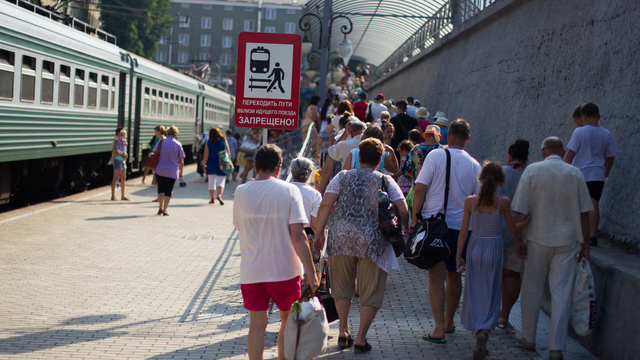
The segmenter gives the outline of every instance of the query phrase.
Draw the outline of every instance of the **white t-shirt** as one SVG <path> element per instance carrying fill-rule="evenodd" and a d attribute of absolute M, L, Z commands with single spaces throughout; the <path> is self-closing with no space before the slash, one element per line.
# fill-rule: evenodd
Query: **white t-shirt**
<path fill-rule="evenodd" d="M 379 119 L 380 117 L 381 112 L 386 111 L 387 111 L 387 107 L 382 104 L 378 103 L 374 101 L 374 102 L 371 103 L 371 112 L 374 119 Z M 366 114 L 369 114 L 369 107 L 367 107 Z"/>
<path fill-rule="evenodd" d="M 605 158 L 614 157 L 618 152 L 616 144 L 610 132 L 602 127 L 595 127 L 590 125 L 586 125 L 576 129 L 573 134 L 567 146 L 570 149 L 576 153 L 573 161 L 573 165 L 582 171 L 585 181 L 605 181 Z"/>
<path fill-rule="evenodd" d="M 306 183 L 298 182 L 292 182 L 293 185 L 297 186 L 300 191 L 303 200 L 305 213 L 306 214 L 308 225 L 311 221 L 311 216 L 317 217 L 318 210 L 322 199 L 321 193 Z"/>
<path fill-rule="evenodd" d="M 251 181 L 237 187 L 234 195 L 233 224 L 239 231 L 241 257 L 240 272 L 240 284 L 284 281 L 303 275 L 303 267 L 293 247 L 289 228 L 289 224 L 307 223 L 302 197 L 300 192 L 296 186 L 277 179 Z"/>
<path fill-rule="evenodd" d="M 478 176 L 481 169 L 481 165 L 465 151 L 460 149 L 449 149 L 451 157 L 450 185 L 446 215 L 446 220 L 448 227 L 454 230 L 460 230 L 463 217 L 464 201 L 468 196 L 479 193 L 481 185 L 478 181 Z M 429 186 L 421 213 L 424 219 L 443 211 L 446 176 L 446 154 L 444 149 L 433 149 L 426 157 L 416 182 Z M 471 224 L 468 229 L 471 230 Z"/>

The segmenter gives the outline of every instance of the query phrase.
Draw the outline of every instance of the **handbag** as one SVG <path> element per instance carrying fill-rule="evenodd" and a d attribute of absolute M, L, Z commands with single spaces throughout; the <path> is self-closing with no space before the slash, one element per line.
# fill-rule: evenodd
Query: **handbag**
<path fill-rule="evenodd" d="M 287 320 L 284 335 L 284 355 L 287 360 L 310 360 L 324 353 L 327 347 L 329 328 L 328 323 L 318 291 L 307 301 L 303 301 L 311 295 L 308 289 L 303 292 L 299 301 L 293 304 Z"/>
<path fill-rule="evenodd" d="M 222 172 L 228 175 L 229 174 L 233 173 L 234 169 L 234 166 L 226 149 L 225 149 L 218 152 L 219 160 L 219 167 Z"/>
<path fill-rule="evenodd" d="M 448 257 L 452 253 L 446 240 L 448 235 L 448 226 L 445 220 L 448 200 L 450 177 L 451 158 L 449 150 L 445 149 L 447 158 L 446 167 L 446 176 L 444 206 L 444 213 L 439 213 L 427 219 L 420 219 L 411 232 L 405 248 L 404 254 L 405 258 L 408 262 L 421 269 L 430 269 Z"/>
<path fill-rule="evenodd" d="M 575 333 L 581 336 L 586 336 L 590 334 L 595 326 L 596 312 L 596 302 L 595 285 L 589 261 L 583 258 L 580 262 L 576 263 L 576 274 L 572 292 L 571 320 Z"/>
<path fill-rule="evenodd" d="M 405 244 L 400 224 L 396 215 L 394 206 L 390 200 L 387 192 L 388 188 L 385 177 L 383 174 L 381 189 L 378 190 L 378 203 L 379 207 L 378 212 L 380 229 L 384 238 L 392 244 L 396 258 L 404 252 Z"/>
<path fill-rule="evenodd" d="M 152 169 L 150 170 L 155 170 L 159 161 L 161 150 L 163 139 L 159 142 L 157 151 L 152 153 L 150 157 L 147 162 L 147 168 Z"/>
<path fill-rule="evenodd" d="M 369 110 L 368 114 L 367 114 L 365 119 L 365 123 L 370 123 L 374 121 L 375 119 L 373 117 L 371 110 L 371 104 L 370 102 L 368 109 Z"/>

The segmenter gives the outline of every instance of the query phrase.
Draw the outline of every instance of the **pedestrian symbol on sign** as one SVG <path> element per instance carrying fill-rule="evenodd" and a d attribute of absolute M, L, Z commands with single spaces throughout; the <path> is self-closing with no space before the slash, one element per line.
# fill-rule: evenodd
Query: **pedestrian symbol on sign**
<path fill-rule="evenodd" d="M 280 68 L 280 64 L 276 61 L 275 67 L 272 72 L 268 77 L 271 78 L 273 75 L 273 80 L 267 90 L 267 92 L 273 91 L 272 90 L 276 84 L 277 83 L 279 90 L 283 93 L 285 93 L 285 90 L 283 89 L 281 81 L 284 80 L 284 71 Z"/>
<path fill-rule="evenodd" d="M 245 49 L 244 95 L 248 98 L 290 99 L 293 79 L 292 77 L 293 71 L 293 45 L 289 44 L 255 43 L 246 42 Z"/>

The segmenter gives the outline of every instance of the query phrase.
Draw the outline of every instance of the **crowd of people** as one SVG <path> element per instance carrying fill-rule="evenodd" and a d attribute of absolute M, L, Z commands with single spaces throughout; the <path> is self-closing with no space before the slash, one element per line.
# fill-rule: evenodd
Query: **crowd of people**
<path fill-rule="evenodd" d="M 577 107 L 573 114 L 577 127 L 566 148 L 560 137 L 548 136 L 539 149 L 544 160 L 529 165 L 529 141 L 518 138 L 509 146 L 505 166 L 486 160 L 482 165 L 464 150 L 470 140 L 471 126 L 463 118 L 450 122 L 441 110 L 434 117 L 414 98 L 393 101 L 378 93 L 370 104 L 366 92 L 360 92 L 360 102 L 327 99 L 318 111 L 319 98 L 314 98 L 301 126 L 314 126 L 313 144 L 321 178 L 312 186 L 306 184 L 315 170 L 313 159 L 299 158 L 291 163 L 292 185 L 277 179 L 282 165 L 281 149 L 274 145 L 264 145 L 256 149 L 253 159 L 257 177 L 236 189 L 233 218 L 240 235 L 242 294 L 245 308 L 251 312 L 248 345 L 250 359 L 262 359 L 269 298 L 276 304 L 284 321 L 301 292 L 301 285 L 317 290 L 319 283 L 315 261 L 327 260 L 331 291 L 339 318 L 338 347 L 365 354 L 375 346 L 368 342 L 367 333 L 383 300 L 387 275 L 400 267 L 391 243 L 381 234 L 378 216 L 380 191 L 386 191 L 407 237 L 412 225 L 439 213 L 446 213 L 448 257 L 426 272 L 429 280 L 429 300 L 436 326 L 421 339 L 438 344 L 447 344 L 447 335 L 455 332 L 454 316 L 462 297 L 461 326 L 475 334 L 474 359 L 485 359 L 490 332 L 497 327 L 506 329 L 513 304 L 521 297 L 522 333 L 516 333 L 516 341 L 527 350 L 535 350 L 537 319 L 542 300 L 545 277 L 549 276 L 552 310 L 548 349 L 550 359 L 562 359 L 565 350 L 575 263 L 589 256 L 590 246 L 597 246 L 597 209 L 605 178 L 609 175 L 617 149 L 611 133 L 599 126 L 599 107 L 589 102 Z M 348 319 L 353 297 L 360 296 L 360 325 L 356 336 L 352 336 Z M 283 358 L 283 344 L 278 336 L 279 358 Z M 285 321 L 281 323 L 280 335 L 284 333 Z M 299 283 L 304 274 L 307 284 Z M 461 275 L 466 272 L 464 286 Z"/>

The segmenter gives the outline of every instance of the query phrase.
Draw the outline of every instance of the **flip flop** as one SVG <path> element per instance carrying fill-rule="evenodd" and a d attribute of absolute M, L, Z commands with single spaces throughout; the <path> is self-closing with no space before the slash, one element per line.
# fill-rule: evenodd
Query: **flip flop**
<path fill-rule="evenodd" d="M 220 205 L 224 205 L 224 203 L 221 197 L 222 196 L 218 196 L 217 199 L 219 201 Z"/>
<path fill-rule="evenodd" d="M 369 351 L 373 348 L 372 347 L 367 341 L 365 344 L 366 345 L 354 345 L 354 352 L 357 353 L 364 353 Z"/>
<path fill-rule="evenodd" d="M 129 201 L 131 200 L 125 197 L 122 197 L 121 200 L 124 201 Z"/>
<path fill-rule="evenodd" d="M 345 349 L 353 345 L 354 344 L 354 340 L 351 335 L 346 336 L 348 337 L 338 337 L 338 345 L 341 349 Z"/>
<path fill-rule="evenodd" d="M 117 201 L 117 198 L 114 196 L 112 196 L 111 199 L 111 201 Z"/>
<path fill-rule="evenodd" d="M 446 334 L 455 334 L 456 330 L 456 327 L 454 326 L 451 331 L 445 331 Z"/>
<path fill-rule="evenodd" d="M 430 334 L 427 335 L 422 337 L 423 340 L 435 343 L 442 344 L 446 344 L 447 342 L 447 340 L 445 339 L 438 339 L 432 338 Z"/>
<path fill-rule="evenodd" d="M 498 324 L 498 326 L 497 324 L 498 328 L 503 329 L 507 329 L 508 325 L 509 324 Z"/>

